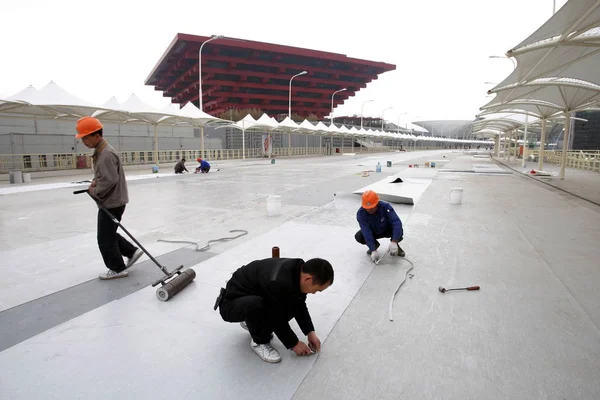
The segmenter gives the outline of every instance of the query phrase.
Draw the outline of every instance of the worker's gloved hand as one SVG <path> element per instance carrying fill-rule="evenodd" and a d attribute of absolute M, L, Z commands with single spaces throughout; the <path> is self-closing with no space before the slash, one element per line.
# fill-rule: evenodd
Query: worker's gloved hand
<path fill-rule="evenodd" d="M 381 257 L 379 253 L 375 250 L 376 251 L 372 251 L 371 255 L 371 259 L 373 262 L 377 262 L 379 261 Z"/>
<path fill-rule="evenodd" d="M 397 242 L 391 241 L 389 247 L 389 252 L 391 256 L 395 256 L 398 254 L 398 250 L 399 251 Z"/>

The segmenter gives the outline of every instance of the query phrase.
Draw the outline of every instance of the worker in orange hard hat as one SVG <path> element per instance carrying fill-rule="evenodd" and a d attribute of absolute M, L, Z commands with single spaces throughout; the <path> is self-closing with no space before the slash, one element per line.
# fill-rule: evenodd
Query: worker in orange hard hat
<path fill-rule="evenodd" d="M 76 138 L 81 139 L 85 146 L 94 149 L 92 156 L 92 166 L 94 177 L 88 191 L 97 201 L 99 206 L 106 208 L 119 222 L 124 212 L 126 204 L 129 202 L 127 185 L 122 164 L 117 153 L 103 136 L 103 126 L 98 119 L 87 116 L 78 120 L 76 126 L 77 133 Z M 144 253 L 116 232 L 118 225 L 99 208 L 98 213 L 97 238 L 99 249 L 108 271 L 100 275 L 99 279 L 114 279 L 128 276 L 127 268 L 131 267 Z M 128 261 L 125 265 L 123 257 L 127 257 Z"/>
<path fill-rule="evenodd" d="M 354 235 L 357 242 L 367 245 L 368 249 L 367 253 L 375 263 L 383 256 L 378 251 L 380 244 L 377 239 L 384 238 L 390 238 L 390 243 L 387 250 L 392 255 L 405 256 L 405 252 L 401 248 L 398 243 L 403 240 L 403 226 L 400 219 L 390 204 L 381 200 L 376 192 L 372 190 L 367 190 L 362 195 L 362 205 L 357 212 L 357 220 L 360 226 L 360 230 Z"/>
<path fill-rule="evenodd" d="M 199 164 L 197 168 L 196 166 L 195 173 L 201 172 L 202 173 L 207 173 L 209 172 L 211 167 L 209 163 L 205 160 L 201 159 L 203 158 L 198 157 L 197 160 L 197 161 Z"/>

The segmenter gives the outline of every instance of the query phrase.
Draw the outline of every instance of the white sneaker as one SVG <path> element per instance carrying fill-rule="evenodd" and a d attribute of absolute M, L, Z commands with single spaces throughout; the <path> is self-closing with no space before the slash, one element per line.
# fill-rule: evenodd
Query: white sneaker
<path fill-rule="evenodd" d="M 263 344 L 257 344 L 251 339 L 251 346 L 254 352 L 263 360 L 269 363 L 277 363 L 281 361 L 281 357 L 278 351 L 269 344 L 271 343 Z"/>
<path fill-rule="evenodd" d="M 123 278 L 128 276 L 128 271 L 126 270 L 120 272 L 116 272 L 112 270 L 108 269 L 107 272 L 103 273 L 99 275 L 99 279 L 104 280 L 109 280 L 114 279 Z"/>
<path fill-rule="evenodd" d="M 129 258 L 127 263 L 126 265 L 126 269 L 127 269 L 133 266 L 142 255 L 144 254 L 142 250 L 138 248 L 134 253 L 134 255 L 130 258 Z"/>

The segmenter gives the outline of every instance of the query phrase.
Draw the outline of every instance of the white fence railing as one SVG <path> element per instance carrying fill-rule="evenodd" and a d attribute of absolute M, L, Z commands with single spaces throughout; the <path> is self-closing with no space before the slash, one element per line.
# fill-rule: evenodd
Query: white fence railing
<path fill-rule="evenodd" d="M 597 172 L 600 172 L 600 150 L 595 150 L 591 151 L 567 151 L 566 167 Z M 562 158 L 562 151 L 550 151 L 546 150 L 544 153 L 544 162 L 552 164 L 560 165 Z M 528 150 L 527 154 L 529 156 L 533 155 L 537 161 L 539 154 L 539 150 Z"/>
<path fill-rule="evenodd" d="M 0 174 L 15 170 L 26 172 L 79 169 L 91 168 L 91 153 L 46 153 L 32 154 L 0 154 Z M 176 162 L 182 158 L 193 162 L 202 155 L 200 150 L 161 150 L 157 152 L 151 151 L 125 151 L 119 152 L 123 165 L 167 164 Z M 354 152 L 369 153 L 393 151 L 395 148 L 385 146 L 370 148 L 356 146 L 355 148 L 347 146 L 343 148 L 309 147 L 273 148 L 270 157 L 306 156 L 331 154 L 331 155 Z M 240 159 L 244 157 L 241 149 L 205 149 L 204 156 L 208 161 Z M 245 149 L 245 158 L 258 158 L 269 157 L 264 155 L 261 148 Z"/>

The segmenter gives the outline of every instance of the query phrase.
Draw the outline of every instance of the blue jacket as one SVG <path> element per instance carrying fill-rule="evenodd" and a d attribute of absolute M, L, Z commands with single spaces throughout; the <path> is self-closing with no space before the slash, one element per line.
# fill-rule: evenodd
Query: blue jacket
<path fill-rule="evenodd" d="M 210 164 L 206 161 L 204 160 L 203 159 L 200 163 L 199 167 L 203 169 L 208 168 L 210 168 Z"/>
<path fill-rule="evenodd" d="M 383 201 L 379 201 L 377 210 L 373 215 L 369 214 L 362 206 L 357 212 L 357 219 L 369 250 L 374 251 L 377 249 L 374 236 L 380 236 L 391 227 L 392 229 L 391 241 L 398 241 L 403 235 L 403 226 L 398 216 L 390 204 Z"/>

